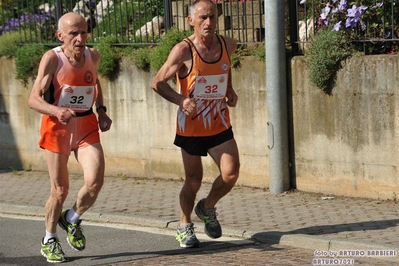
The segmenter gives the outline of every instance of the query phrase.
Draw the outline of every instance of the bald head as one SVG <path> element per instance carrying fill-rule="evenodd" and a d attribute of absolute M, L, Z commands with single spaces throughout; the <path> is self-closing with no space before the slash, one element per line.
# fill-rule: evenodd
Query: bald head
<path fill-rule="evenodd" d="M 82 23 L 86 24 L 86 28 L 87 26 L 87 24 L 85 19 L 84 18 L 84 17 L 77 13 L 71 12 L 65 14 L 59 19 L 58 24 L 58 30 L 62 32 L 65 32 L 65 28 L 69 26 L 76 25 Z"/>

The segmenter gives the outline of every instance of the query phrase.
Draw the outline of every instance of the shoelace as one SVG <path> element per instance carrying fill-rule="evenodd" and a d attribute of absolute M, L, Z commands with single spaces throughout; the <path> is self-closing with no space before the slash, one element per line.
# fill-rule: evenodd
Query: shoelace
<path fill-rule="evenodd" d="M 192 226 L 186 227 L 186 230 L 185 230 L 188 236 L 190 236 L 194 235 L 194 227 Z"/>
<path fill-rule="evenodd" d="M 207 215 L 209 218 L 209 224 L 213 227 L 217 226 L 218 224 L 217 218 L 216 218 L 218 214 L 216 212 L 216 208 L 212 209 L 206 210 Z"/>
<path fill-rule="evenodd" d="M 61 247 L 60 243 L 56 242 L 52 242 L 54 243 L 50 244 L 50 249 L 52 253 L 59 254 L 64 254 Z"/>
<path fill-rule="evenodd" d="M 75 225 L 77 226 L 73 225 L 72 228 L 71 233 L 75 238 L 80 239 L 82 238 L 83 232 L 83 228 L 79 227 L 81 226 Z"/>

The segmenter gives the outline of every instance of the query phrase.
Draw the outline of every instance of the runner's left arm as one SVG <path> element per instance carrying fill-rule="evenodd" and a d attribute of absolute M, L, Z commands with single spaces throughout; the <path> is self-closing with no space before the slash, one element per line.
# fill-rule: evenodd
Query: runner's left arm
<path fill-rule="evenodd" d="M 98 113 L 98 119 L 100 130 L 103 132 L 107 131 L 111 128 L 112 121 L 109 117 L 106 112 L 106 108 L 102 107 L 105 106 L 104 102 L 102 89 L 101 84 L 99 79 L 97 77 L 96 84 L 97 96 L 95 104 Z M 90 50 L 92 57 L 93 62 L 97 71 L 100 63 L 100 55 L 97 50 L 91 48 Z"/>

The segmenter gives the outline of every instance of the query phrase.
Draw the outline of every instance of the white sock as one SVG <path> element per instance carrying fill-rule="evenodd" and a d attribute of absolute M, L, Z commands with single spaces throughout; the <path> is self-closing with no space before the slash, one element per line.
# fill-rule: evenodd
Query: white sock
<path fill-rule="evenodd" d="M 45 243 L 47 243 L 49 239 L 54 238 L 58 238 L 57 233 L 51 233 L 46 230 L 46 234 L 43 241 Z"/>
<path fill-rule="evenodd" d="M 67 222 L 71 224 L 75 224 L 79 221 L 80 215 L 76 213 L 73 209 L 72 207 L 67 213 L 66 218 Z"/>

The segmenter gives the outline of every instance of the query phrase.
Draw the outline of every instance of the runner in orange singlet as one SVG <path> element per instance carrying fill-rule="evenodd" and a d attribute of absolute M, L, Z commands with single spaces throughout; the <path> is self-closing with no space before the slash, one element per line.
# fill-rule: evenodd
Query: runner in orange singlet
<path fill-rule="evenodd" d="M 51 192 L 45 207 L 45 216 L 46 234 L 41 243 L 41 252 L 48 262 L 63 262 L 68 260 L 60 245 L 58 236 L 56 231 L 57 223 L 67 232 L 67 241 L 73 249 L 80 251 L 85 248 L 86 240 L 82 232 L 80 216 L 93 205 L 102 187 L 104 178 L 104 156 L 98 130 L 105 131 L 110 129 L 112 121 L 106 114 L 101 87 L 97 75 L 97 71 L 101 57 L 97 51 L 86 47 L 87 33 L 87 24 L 84 18 L 76 13 L 67 13 L 60 18 L 58 25 L 57 36 L 63 44 L 45 53 L 40 62 L 38 73 L 29 98 L 29 106 L 33 109 L 42 114 L 39 146 L 45 150 L 50 179 Z M 72 208 L 62 211 L 63 205 L 69 191 L 68 160 L 72 150 L 83 169 L 84 177 L 84 184 L 78 193 L 77 199 Z M 95 103 L 98 116 L 98 121 L 92 109 Z"/>
<path fill-rule="evenodd" d="M 215 34 L 217 19 L 217 11 L 214 3 L 208 0 L 197 0 L 190 5 L 188 21 L 194 29 L 194 33 L 173 48 L 166 61 L 153 80 L 152 87 L 162 97 L 178 106 L 176 135 L 174 144 L 181 147 L 182 155 L 186 178 L 180 194 L 180 203 L 181 215 L 180 222 L 177 227 L 176 238 L 181 247 L 198 247 L 199 242 L 195 235 L 191 217 L 197 193 L 200 188 L 203 176 L 203 170 L 201 156 L 210 155 L 220 170 L 220 174 L 215 180 L 209 193 L 206 198 L 200 200 L 195 206 L 195 213 L 205 224 L 205 231 L 210 238 L 219 238 L 222 234 L 222 229 L 216 217 L 216 203 L 232 189 L 238 179 L 240 163 L 237 145 L 234 138 L 229 116 L 229 107 L 235 107 L 238 98 L 231 84 L 230 56 L 237 49 L 237 43 L 231 38 Z M 177 93 L 167 82 L 176 75 L 178 91 Z"/>

